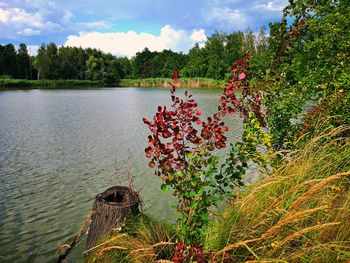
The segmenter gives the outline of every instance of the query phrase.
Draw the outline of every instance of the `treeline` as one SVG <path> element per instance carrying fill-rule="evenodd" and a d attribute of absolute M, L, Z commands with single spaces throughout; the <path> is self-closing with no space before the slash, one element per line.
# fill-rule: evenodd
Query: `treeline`
<path fill-rule="evenodd" d="M 30 56 L 26 44 L 20 44 L 17 51 L 13 44 L 0 45 L 0 77 L 5 78 L 28 79 L 64 79 L 87 80 L 98 80 L 107 83 L 114 83 L 121 79 L 133 79 L 169 77 L 175 69 L 180 69 L 182 77 L 202 77 L 216 79 L 223 79 L 229 70 L 229 66 L 241 56 L 244 51 L 250 51 L 254 58 L 253 63 L 253 69 L 256 74 L 261 74 L 267 63 L 269 47 L 273 38 L 267 36 L 263 27 L 258 35 L 250 31 L 244 33 L 239 31 L 230 34 L 222 33 L 216 33 L 209 37 L 203 48 L 196 44 L 190 50 L 188 54 L 178 53 L 167 49 L 161 52 L 151 51 L 147 48 L 140 52 L 130 59 L 126 57 L 117 57 L 111 54 L 107 54 L 99 50 L 89 48 L 85 49 L 74 47 L 59 47 L 54 43 L 42 44 L 36 56 Z"/>

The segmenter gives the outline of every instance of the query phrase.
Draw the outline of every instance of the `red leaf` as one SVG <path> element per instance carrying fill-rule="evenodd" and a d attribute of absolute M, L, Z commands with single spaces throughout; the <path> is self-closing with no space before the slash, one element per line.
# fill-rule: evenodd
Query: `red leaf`
<path fill-rule="evenodd" d="M 148 163 L 150 164 L 148 164 L 150 168 L 154 168 L 155 167 L 155 163 L 152 161 L 150 162 Z"/>
<path fill-rule="evenodd" d="M 202 113 L 198 108 L 195 112 L 197 116 L 200 116 Z"/>
<path fill-rule="evenodd" d="M 180 73 L 180 71 L 179 70 L 175 70 L 173 73 L 171 78 L 173 79 L 171 80 L 178 81 Z"/>
<path fill-rule="evenodd" d="M 225 89 L 225 95 L 228 96 L 232 95 L 234 93 L 232 89 Z"/>
<path fill-rule="evenodd" d="M 145 147 L 145 152 L 146 154 L 150 154 L 152 150 L 152 148 L 151 147 L 147 147 L 146 149 Z"/>
<path fill-rule="evenodd" d="M 233 115 L 235 112 L 236 111 L 232 108 L 230 108 L 228 109 L 229 113 L 229 114 Z"/>
<path fill-rule="evenodd" d="M 239 80 L 244 80 L 246 78 L 246 74 L 244 73 L 240 73 L 238 77 Z"/>
<path fill-rule="evenodd" d="M 223 126 L 222 128 L 221 126 L 220 132 L 224 133 L 224 132 L 228 131 L 228 127 L 227 126 Z"/>
<path fill-rule="evenodd" d="M 150 122 L 145 118 L 143 118 L 143 122 L 148 125 L 150 125 Z"/>
<path fill-rule="evenodd" d="M 176 135 L 176 139 L 182 139 L 184 137 L 179 133 L 177 134 Z"/>
<path fill-rule="evenodd" d="M 240 101 L 236 99 L 233 99 L 232 102 L 233 103 L 237 105 L 240 104 Z"/>

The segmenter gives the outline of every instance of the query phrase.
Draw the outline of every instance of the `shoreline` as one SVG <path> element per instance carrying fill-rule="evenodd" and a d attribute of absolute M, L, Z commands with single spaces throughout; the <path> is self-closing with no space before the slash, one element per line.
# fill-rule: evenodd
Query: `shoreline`
<path fill-rule="evenodd" d="M 115 83 L 103 83 L 102 81 L 80 80 L 37 80 L 15 79 L 0 79 L 0 90 L 15 89 L 55 89 L 76 88 L 117 87 L 170 87 L 169 83 L 172 79 L 162 78 L 149 78 L 145 79 L 122 79 Z M 184 78 L 179 80 L 179 87 L 194 88 L 222 88 L 226 82 L 222 80 L 218 80 L 203 78 Z"/>

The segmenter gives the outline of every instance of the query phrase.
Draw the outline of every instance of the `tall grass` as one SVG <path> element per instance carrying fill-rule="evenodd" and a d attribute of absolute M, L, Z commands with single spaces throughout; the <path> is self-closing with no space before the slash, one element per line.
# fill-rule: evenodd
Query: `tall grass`
<path fill-rule="evenodd" d="M 350 146 L 349 127 L 340 127 L 333 130 L 325 132 L 312 139 L 306 144 L 299 145 L 298 150 L 289 153 L 287 157 L 288 162 L 283 165 L 270 177 L 263 178 L 257 185 L 252 185 L 230 206 L 226 210 L 220 218 L 212 224 L 207 233 L 205 245 L 207 250 L 213 253 L 213 261 L 217 260 L 221 262 L 242 262 L 252 260 L 266 260 L 282 262 L 342 262 L 350 258 Z"/>
<path fill-rule="evenodd" d="M 143 262 L 152 262 L 165 260 L 171 258 L 175 247 L 176 238 L 170 226 L 166 223 L 158 221 L 146 215 L 140 215 L 135 218 L 126 222 L 122 230 L 118 231 L 108 238 L 101 240 L 100 244 L 86 252 L 85 262 L 130 262 L 134 263 Z"/>
<path fill-rule="evenodd" d="M 129 86 L 148 87 L 170 87 L 169 82 L 171 82 L 171 79 L 167 78 L 146 78 L 144 79 L 123 79 L 118 82 L 118 85 L 121 86 L 125 87 Z M 225 82 L 221 80 L 217 80 L 205 78 L 181 78 L 179 81 L 179 86 L 183 87 L 192 88 L 221 88 L 224 86 Z"/>
<path fill-rule="evenodd" d="M 22 79 L 0 78 L 0 89 L 5 88 L 5 89 L 12 88 L 26 88 L 30 89 L 35 88 L 48 89 L 52 88 L 77 87 L 84 87 L 89 86 L 93 87 L 100 86 L 107 86 L 136 87 L 170 87 L 169 82 L 171 82 L 171 79 L 165 78 L 157 78 L 135 79 L 121 79 L 115 83 L 107 84 L 103 83 L 103 81 L 79 80 L 30 80 Z M 224 81 L 205 78 L 181 78 L 179 86 L 183 87 L 196 88 L 222 88 L 225 82 Z"/>
<path fill-rule="evenodd" d="M 218 219 L 213 221 L 206 232 L 205 247 L 209 262 L 346 262 L 350 257 L 350 140 L 349 134 L 350 127 L 341 127 L 326 131 L 306 142 L 301 138 L 296 150 L 287 154 L 286 162 L 271 176 L 265 176 L 260 182 L 248 186 L 226 209 Z M 176 238 L 169 225 L 160 223 L 149 217 L 142 215 L 126 224 L 122 231 L 116 232 L 112 237 L 102 240 L 100 244 L 87 253 L 86 262 L 170 262 L 174 250 Z"/>

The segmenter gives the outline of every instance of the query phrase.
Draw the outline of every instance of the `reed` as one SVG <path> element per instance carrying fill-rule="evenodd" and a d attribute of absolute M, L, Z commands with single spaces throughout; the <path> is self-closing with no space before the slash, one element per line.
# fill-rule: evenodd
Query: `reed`
<path fill-rule="evenodd" d="M 297 149 L 287 155 L 287 162 L 276 170 L 271 177 L 265 177 L 258 183 L 250 186 L 225 210 L 219 219 L 213 222 L 207 232 L 206 239 L 206 250 L 214 253 L 213 262 L 230 262 L 224 258 L 229 258 L 233 262 L 299 262 L 310 259 L 316 262 L 336 262 L 350 255 L 350 190 L 350 139 L 349 135 L 350 127 L 339 127 L 332 130 L 328 130 L 310 139 L 308 143 L 302 140 L 297 144 Z"/>

